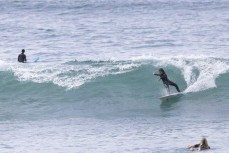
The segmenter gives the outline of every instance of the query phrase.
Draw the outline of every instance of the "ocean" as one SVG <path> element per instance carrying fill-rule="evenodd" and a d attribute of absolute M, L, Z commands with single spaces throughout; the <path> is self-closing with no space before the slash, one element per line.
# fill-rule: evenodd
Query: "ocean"
<path fill-rule="evenodd" d="M 187 145 L 199 143 L 202 137 L 206 137 L 211 148 L 208 153 L 228 153 L 229 129 L 229 79 L 229 0 L 125 0 L 6 0 L 0 0 L 0 30 L 1 34 L 0 53 L 0 148 L 0 153 L 188 153 Z M 152 74 L 158 73 L 158 68 L 164 68 L 170 80 L 178 84 L 184 95 L 178 99 L 167 101 L 162 101 L 158 98 L 166 94 L 162 81 Z M 17 57 L 23 48 L 27 57 L 27 63 L 17 63 Z M 175 88 L 171 86 L 171 92 L 176 93 Z M 39 57 L 39 61 L 34 63 L 34 59 Z"/>

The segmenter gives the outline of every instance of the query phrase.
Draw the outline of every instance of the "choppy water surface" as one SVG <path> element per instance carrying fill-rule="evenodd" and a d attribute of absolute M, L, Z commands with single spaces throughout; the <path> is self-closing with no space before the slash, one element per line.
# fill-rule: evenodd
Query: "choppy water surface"
<path fill-rule="evenodd" d="M 203 135 L 207 138 L 212 149 L 208 152 L 221 153 L 227 153 L 228 131 L 228 110 L 229 68 L 228 45 L 229 1 L 197 1 L 193 0 L 183 1 L 162 0 L 156 1 L 130 0 L 126 1 L 92 0 L 84 1 L 76 0 L 42 0 L 34 1 L 28 0 L 16 1 L 0 1 L 0 28 L 1 34 L 0 51 L 0 130 L 2 131 L 0 147 L 0 152 L 67 152 L 71 153 L 82 152 L 139 152 L 178 153 L 189 152 L 186 148 L 189 144 L 198 143 Z M 181 98 L 167 102 L 161 102 L 158 98 L 166 93 L 160 79 L 152 74 L 161 67 L 165 69 L 170 79 L 178 84 L 184 94 Z M 24 64 L 17 63 L 16 59 L 22 48 L 25 48 L 28 62 Z M 37 63 L 32 62 L 35 57 L 41 57 Z M 176 91 L 172 87 L 172 92 Z"/>

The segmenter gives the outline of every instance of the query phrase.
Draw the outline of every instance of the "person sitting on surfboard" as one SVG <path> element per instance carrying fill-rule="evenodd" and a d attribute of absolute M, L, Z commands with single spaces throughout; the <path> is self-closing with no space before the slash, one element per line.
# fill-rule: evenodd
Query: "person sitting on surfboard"
<path fill-rule="evenodd" d="M 188 150 L 189 149 L 192 151 L 194 151 L 194 148 L 198 148 L 198 151 L 210 149 L 210 146 L 209 146 L 206 138 L 202 138 L 199 144 L 192 145 L 188 146 Z"/>
<path fill-rule="evenodd" d="M 25 50 L 23 48 L 21 52 L 22 52 L 22 53 L 18 55 L 18 62 L 25 63 L 26 61 L 26 55 L 24 54 Z"/>
<path fill-rule="evenodd" d="M 178 84 L 176 84 L 168 79 L 168 78 L 164 70 L 165 69 L 160 68 L 159 70 L 159 74 L 155 74 L 154 72 L 154 75 L 160 76 L 160 78 L 163 82 L 168 91 L 169 92 L 170 92 L 169 85 L 174 86 L 175 86 L 177 91 L 180 92 L 180 90 L 178 86 L 176 85 Z"/>

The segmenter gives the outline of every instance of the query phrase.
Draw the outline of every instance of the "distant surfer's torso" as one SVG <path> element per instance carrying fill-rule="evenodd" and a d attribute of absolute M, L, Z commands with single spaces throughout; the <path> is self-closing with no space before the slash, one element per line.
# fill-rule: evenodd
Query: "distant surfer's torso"
<path fill-rule="evenodd" d="M 19 54 L 18 58 L 18 62 L 22 62 L 22 63 L 26 62 L 26 55 L 24 54 Z"/>

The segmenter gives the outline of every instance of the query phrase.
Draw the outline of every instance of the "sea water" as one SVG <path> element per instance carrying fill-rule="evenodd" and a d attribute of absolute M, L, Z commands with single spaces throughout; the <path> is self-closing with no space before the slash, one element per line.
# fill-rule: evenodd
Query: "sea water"
<path fill-rule="evenodd" d="M 35 1 L 29 0 L 1 0 L 0 5 L 0 30 L 1 34 L 0 49 L 0 132 L 0 153 L 92 153 L 96 152 L 101 153 L 182 153 L 189 152 L 187 145 L 198 143 L 203 136 L 207 138 L 211 149 L 208 153 L 228 153 L 229 113 L 229 72 L 229 27 L 229 1 L 225 0 L 127 0 L 39 0 Z M 176 82 L 185 95 L 179 99 L 162 102 L 158 98 L 165 94 L 163 83 L 153 73 L 157 73 L 159 68 L 164 68 L 170 80 Z M 24 48 L 28 63 L 17 63 L 17 57 Z M 40 58 L 38 62 L 34 63 L 33 58 Z M 176 92 L 172 86 L 170 92 Z"/>

